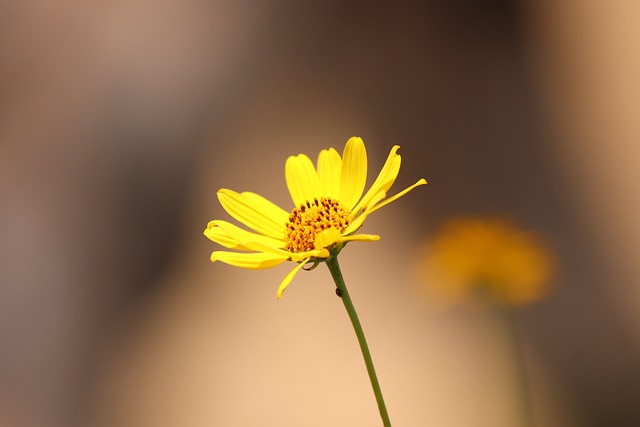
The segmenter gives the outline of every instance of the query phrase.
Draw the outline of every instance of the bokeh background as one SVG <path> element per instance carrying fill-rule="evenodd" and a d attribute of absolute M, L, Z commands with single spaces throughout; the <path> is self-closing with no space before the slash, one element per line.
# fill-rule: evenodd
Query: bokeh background
<path fill-rule="evenodd" d="M 363 136 L 374 176 L 393 144 L 402 145 L 403 165 L 396 187 L 400 190 L 423 176 L 430 182 L 370 218 L 363 231 L 383 235 L 379 244 L 352 244 L 341 256 L 343 271 L 366 331 L 394 426 L 518 426 L 518 417 L 509 367 L 511 354 L 499 325 L 478 310 L 436 308 L 424 294 L 415 273 L 420 248 L 446 218 L 458 215 L 509 215 L 523 227 L 543 234 L 558 256 L 559 268 L 548 299 L 512 313 L 523 338 L 537 426 L 640 426 L 640 266 L 640 196 L 638 100 L 640 96 L 640 3 L 622 0 L 401 2 L 137 0 L 105 2 L 8 0 L 0 4 L 0 425 L 9 427 L 128 426 L 362 426 L 379 424 L 375 403 L 353 332 L 325 268 L 299 274 L 281 301 L 274 294 L 289 265 L 255 273 L 208 262 L 215 245 L 201 235 L 208 220 L 227 217 L 214 196 L 219 187 L 254 191 L 290 208 L 283 175 L 286 156 L 342 146 L 351 135 Z"/>

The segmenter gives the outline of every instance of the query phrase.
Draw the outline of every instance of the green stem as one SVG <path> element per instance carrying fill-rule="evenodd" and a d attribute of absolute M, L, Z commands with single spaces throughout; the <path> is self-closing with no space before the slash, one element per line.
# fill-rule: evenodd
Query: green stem
<path fill-rule="evenodd" d="M 337 256 L 331 256 L 326 262 L 337 287 L 336 293 L 341 297 L 352 324 L 358 340 L 372 386 L 376 399 L 381 418 L 385 427 L 391 427 L 391 423 L 387 411 L 375 370 L 371 356 L 363 330 L 347 289 L 342 275 L 338 261 Z"/>

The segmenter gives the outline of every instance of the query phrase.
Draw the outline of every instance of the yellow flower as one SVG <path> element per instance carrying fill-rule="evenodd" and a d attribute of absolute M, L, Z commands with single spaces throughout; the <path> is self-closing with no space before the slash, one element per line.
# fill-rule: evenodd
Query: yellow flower
<path fill-rule="evenodd" d="M 421 267 L 428 286 L 437 293 L 455 301 L 463 299 L 476 291 L 498 303 L 518 305 L 530 303 L 542 298 L 548 290 L 548 284 L 554 269 L 553 257 L 548 249 L 541 244 L 537 235 L 519 229 L 509 221 L 500 219 L 458 218 L 446 221 L 434 239 L 426 246 Z"/>
<path fill-rule="evenodd" d="M 224 247 L 241 251 L 214 251 L 210 257 L 213 262 L 220 261 L 233 266 L 249 269 L 261 269 L 270 268 L 288 260 L 296 262 L 297 266 L 285 276 L 277 291 L 278 299 L 301 267 L 310 262 L 318 263 L 338 254 L 348 241 L 376 241 L 380 236 L 367 234 L 355 234 L 369 214 L 394 201 L 416 187 L 427 183 L 423 179 L 386 200 L 387 192 L 395 181 L 400 169 L 401 157 L 397 152 L 400 146 L 394 146 L 377 178 L 369 190 L 363 196 L 367 175 L 367 157 L 363 140 L 357 137 L 351 137 L 345 146 L 342 159 L 335 149 L 322 150 L 319 155 L 316 168 L 305 154 L 289 157 L 285 166 L 285 179 L 295 207 L 289 213 L 258 194 L 248 192 L 238 193 L 228 189 L 220 189 L 217 194 L 222 207 L 234 218 L 254 231 L 248 231 L 222 220 L 211 220 L 203 233 L 210 239 Z"/>

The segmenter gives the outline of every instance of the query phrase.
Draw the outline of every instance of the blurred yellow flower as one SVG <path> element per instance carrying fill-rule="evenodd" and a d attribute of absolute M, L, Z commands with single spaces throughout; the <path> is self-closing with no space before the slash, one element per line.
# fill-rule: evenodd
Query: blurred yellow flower
<path fill-rule="evenodd" d="M 256 232 L 247 231 L 223 220 L 211 220 L 204 232 L 208 238 L 224 247 L 245 252 L 223 251 L 214 251 L 211 256 L 212 262 L 219 261 L 245 269 L 263 269 L 273 267 L 290 259 L 298 264 L 283 280 L 276 293 L 279 298 L 300 268 L 310 262 L 320 262 L 338 254 L 348 241 L 376 241 L 380 236 L 365 234 L 355 234 L 369 214 L 394 201 L 416 187 L 427 183 L 423 179 L 386 200 L 387 193 L 399 173 L 401 157 L 397 152 L 399 146 L 393 147 L 381 171 L 369 190 L 363 195 L 367 174 L 367 156 L 363 140 L 354 136 L 347 141 L 342 158 L 335 149 L 322 150 L 319 154 L 316 168 L 305 154 L 289 157 L 285 165 L 285 180 L 295 207 L 289 213 L 261 196 L 250 192 L 238 193 L 228 189 L 220 189 L 217 194 L 222 207 L 235 219 Z"/>
<path fill-rule="evenodd" d="M 472 294 L 480 294 L 499 304 L 512 305 L 520 305 L 530 303 L 540 299 L 546 295 L 555 264 L 551 252 L 540 242 L 540 238 L 534 233 L 521 230 L 510 221 L 503 219 L 458 218 L 445 221 L 435 237 L 424 249 L 420 269 L 429 289 L 455 303 L 468 297 Z"/>

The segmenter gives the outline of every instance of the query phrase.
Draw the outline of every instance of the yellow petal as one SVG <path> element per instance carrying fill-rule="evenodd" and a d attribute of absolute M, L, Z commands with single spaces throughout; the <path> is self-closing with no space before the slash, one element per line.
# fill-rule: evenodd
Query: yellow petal
<path fill-rule="evenodd" d="M 376 241 L 380 239 L 379 235 L 361 234 L 349 236 L 344 236 L 335 228 L 331 227 L 331 228 L 324 230 L 315 237 L 314 246 L 317 250 L 325 249 L 328 256 L 330 253 L 327 248 L 328 248 L 337 243 L 341 243 L 351 241 Z M 317 255 L 316 258 L 320 258 Z"/>
<path fill-rule="evenodd" d="M 380 240 L 380 236 L 378 235 L 366 234 L 357 234 L 355 235 L 347 236 L 343 238 L 343 242 L 354 241 L 371 242 Z"/>
<path fill-rule="evenodd" d="M 413 189 L 419 186 L 428 184 L 425 179 L 420 179 L 419 181 L 404 190 L 374 206 L 367 210 L 369 214 L 389 204 L 403 196 Z"/>
<path fill-rule="evenodd" d="M 214 224 L 214 221 L 210 221 L 207 227 L 204 231 L 204 235 L 213 241 L 227 248 L 233 249 L 250 250 L 242 246 L 237 240 L 232 238 L 223 230 Z"/>
<path fill-rule="evenodd" d="M 356 204 L 362 195 L 366 183 L 367 171 L 367 156 L 365 147 L 361 138 L 357 137 L 353 137 L 348 140 L 343 153 L 340 187 L 340 201 L 346 209 L 351 210 Z"/>
<path fill-rule="evenodd" d="M 265 204 L 257 200 L 252 196 L 247 196 L 228 189 L 220 189 L 217 194 L 219 201 L 225 210 L 234 218 L 261 234 L 277 239 L 282 239 L 284 234 L 285 224 L 279 219 L 270 216 L 271 211 L 264 210 Z"/>
<path fill-rule="evenodd" d="M 427 184 L 426 180 L 421 179 L 411 186 L 390 198 L 385 200 L 378 204 L 375 203 L 383 199 L 386 194 L 384 191 L 381 191 L 375 196 L 370 201 L 363 212 L 352 221 L 348 227 L 344 230 L 343 234 L 347 235 L 354 232 L 362 226 L 367 216 L 382 207 L 398 199 L 416 187 L 422 185 Z"/>
<path fill-rule="evenodd" d="M 352 213 L 352 218 L 363 208 L 370 202 L 373 197 L 381 191 L 387 192 L 390 189 L 398 175 L 401 163 L 401 156 L 395 153 L 400 147 L 396 144 L 391 150 L 385 163 L 378 176 L 371 187 L 353 210 Z"/>
<path fill-rule="evenodd" d="M 299 262 L 307 258 L 318 258 L 322 259 L 327 258 L 331 255 L 330 254 L 329 250 L 325 248 L 318 249 L 320 250 L 315 249 L 308 251 L 297 253 L 289 253 L 290 257 L 290 261 Z"/>
<path fill-rule="evenodd" d="M 332 198 L 338 200 L 340 196 L 340 181 L 342 164 L 342 160 L 338 152 L 335 149 L 331 148 L 330 149 L 321 151 L 318 157 L 317 166 L 317 170 L 322 196 L 327 196 Z"/>
<path fill-rule="evenodd" d="M 307 258 L 301 262 L 292 270 L 286 276 L 281 283 L 277 291 L 277 298 L 280 299 L 283 293 L 290 283 L 299 270 L 308 262 L 309 262 L 309 258 Z"/>
<path fill-rule="evenodd" d="M 364 212 L 354 218 L 352 217 L 349 225 L 343 232 L 344 235 L 348 235 L 353 233 L 361 227 L 369 213 L 368 210 L 377 203 L 386 197 L 386 191 L 380 190 L 377 194 L 370 199 L 368 204 L 364 208 Z M 354 215 L 355 211 L 351 213 Z"/>
<path fill-rule="evenodd" d="M 275 253 L 284 256 L 288 256 L 288 252 L 282 249 L 284 245 L 284 241 L 261 235 L 244 230 L 237 226 L 226 221 L 219 220 L 215 220 L 210 222 L 205 234 L 213 240 L 217 242 L 215 239 L 222 235 L 220 244 L 225 246 L 224 242 L 235 241 L 237 246 L 226 246 L 228 247 L 243 250 L 266 252 Z"/>
<path fill-rule="evenodd" d="M 287 159 L 285 166 L 285 177 L 288 188 L 295 206 L 298 207 L 308 201 L 313 201 L 313 199 L 321 196 L 318 175 L 310 159 L 304 153 L 297 156 L 292 156 Z"/>
<path fill-rule="evenodd" d="M 331 227 L 317 234 L 314 243 L 314 248 L 317 250 L 330 247 L 332 245 L 343 241 L 343 238 L 339 230 L 333 227 Z"/>
<path fill-rule="evenodd" d="M 211 261 L 214 262 L 219 261 L 237 267 L 256 270 L 270 268 L 280 264 L 288 259 L 287 257 L 283 257 L 275 254 L 267 253 L 243 253 L 224 251 L 214 251 L 211 256 Z"/>
<path fill-rule="evenodd" d="M 279 224 L 286 224 L 288 220 L 289 214 L 288 212 L 262 196 L 252 192 L 242 192 L 241 195 L 246 197 L 254 202 L 256 207 L 267 216 L 275 222 Z"/>

